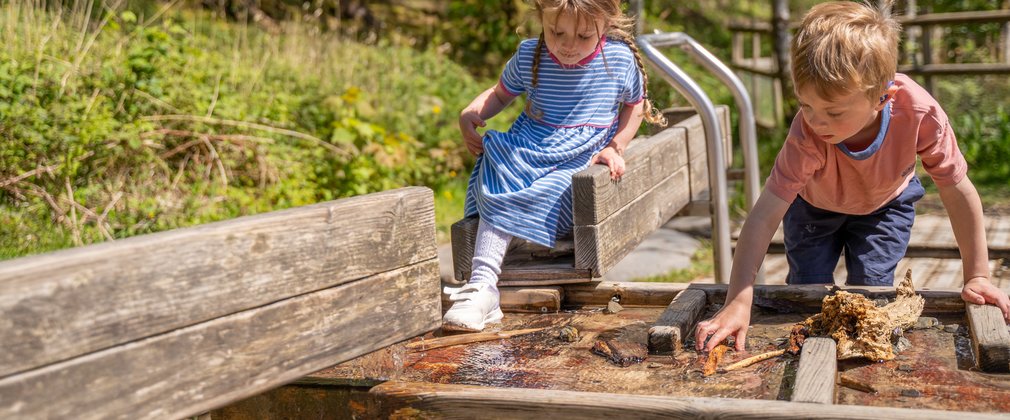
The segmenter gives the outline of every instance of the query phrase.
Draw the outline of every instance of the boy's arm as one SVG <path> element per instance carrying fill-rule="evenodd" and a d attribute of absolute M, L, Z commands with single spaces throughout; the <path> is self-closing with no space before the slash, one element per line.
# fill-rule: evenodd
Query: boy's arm
<path fill-rule="evenodd" d="M 790 204 L 765 188 L 749 213 L 741 231 L 735 250 L 729 288 L 724 306 L 712 319 L 699 323 L 696 332 L 696 346 L 698 350 L 709 351 L 730 335 L 735 336 L 735 346 L 737 351 L 744 351 L 753 295 L 753 285 L 758 270 L 763 261 L 771 240 Z"/>
<path fill-rule="evenodd" d="M 981 203 L 977 191 L 966 175 L 958 184 L 937 187 L 947 211 L 963 263 L 964 285 L 961 297 L 967 302 L 979 304 L 993 304 L 1000 308 L 1006 321 L 1010 323 L 1010 299 L 1005 292 L 993 285 L 989 279 L 988 254 Z"/>
<path fill-rule="evenodd" d="M 466 147 L 475 155 L 483 152 L 483 148 L 481 136 L 476 130 L 477 127 L 484 127 L 487 119 L 491 118 L 499 113 L 516 98 L 508 92 L 498 83 L 493 87 L 486 90 L 480 94 L 461 112 L 459 120 L 459 127 L 464 138 Z"/>

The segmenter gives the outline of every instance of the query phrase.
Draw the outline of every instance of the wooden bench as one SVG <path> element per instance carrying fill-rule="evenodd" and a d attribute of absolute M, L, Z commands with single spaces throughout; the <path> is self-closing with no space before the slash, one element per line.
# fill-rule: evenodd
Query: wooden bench
<path fill-rule="evenodd" d="M 625 153 L 626 173 L 619 182 L 612 181 L 607 166 L 594 165 L 574 175 L 572 180 L 574 219 L 573 237 L 559 241 L 554 250 L 521 241 L 514 241 L 506 256 L 498 283 L 503 286 L 521 286 L 578 283 L 601 277 L 637 246 L 648 235 L 681 210 L 708 207 L 709 178 L 705 136 L 701 118 L 691 108 L 679 108 L 665 111 L 670 124 L 667 128 L 648 136 L 635 139 Z M 469 279 L 478 222 L 477 216 L 456 221 L 451 230 L 453 253 L 454 277 L 458 282 Z M 730 122 L 728 107 L 718 106 L 717 111 L 729 163 Z"/>
<path fill-rule="evenodd" d="M 312 372 L 437 328 L 440 324 L 439 279 L 435 237 L 433 195 L 429 189 L 413 187 L 379 193 L 7 261 L 0 264 L 0 418 L 178 418 L 196 415 L 297 379 Z"/>

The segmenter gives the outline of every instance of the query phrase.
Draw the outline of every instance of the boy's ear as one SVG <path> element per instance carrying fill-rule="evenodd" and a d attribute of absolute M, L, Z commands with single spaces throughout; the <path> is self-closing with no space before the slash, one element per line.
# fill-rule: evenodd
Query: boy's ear
<path fill-rule="evenodd" d="M 875 107 L 876 110 L 879 111 L 883 109 L 888 101 L 900 90 L 900 87 L 895 85 L 892 83 L 886 88 L 883 94 L 879 97 L 879 103 Z"/>

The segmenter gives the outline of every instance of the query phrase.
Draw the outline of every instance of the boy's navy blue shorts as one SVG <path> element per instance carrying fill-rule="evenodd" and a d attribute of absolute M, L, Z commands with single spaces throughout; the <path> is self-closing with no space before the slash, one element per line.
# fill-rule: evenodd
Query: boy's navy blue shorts
<path fill-rule="evenodd" d="M 790 270 L 787 280 L 787 284 L 817 284 L 834 283 L 833 273 L 843 248 L 848 276 L 847 281 L 848 285 L 893 286 L 895 268 L 907 250 L 911 229 L 915 216 L 914 205 L 924 194 L 924 190 L 918 178 L 913 176 L 905 190 L 896 198 L 884 206 L 868 215 L 851 215 L 833 212 L 814 207 L 798 196 L 785 214 L 783 223 L 786 254 Z"/>

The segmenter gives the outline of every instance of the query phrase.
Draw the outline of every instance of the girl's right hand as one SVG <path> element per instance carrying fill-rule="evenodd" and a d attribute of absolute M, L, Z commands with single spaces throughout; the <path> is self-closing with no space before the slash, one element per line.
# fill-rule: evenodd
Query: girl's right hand
<path fill-rule="evenodd" d="M 466 148 L 475 156 L 483 153 L 483 145 L 482 136 L 476 130 L 477 127 L 483 127 L 487 124 L 481 119 L 479 115 L 476 111 L 469 109 L 465 109 L 461 114 L 459 120 L 459 126 L 464 139 Z"/>
<path fill-rule="evenodd" d="M 713 318 L 698 323 L 695 336 L 696 346 L 697 351 L 710 351 L 731 335 L 735 337 L 735 350 L 739 352 L 745 351 L 745 344 L 750 318 L 750 302 L 744 302 L 732 301 L 722 308 Z"/>

